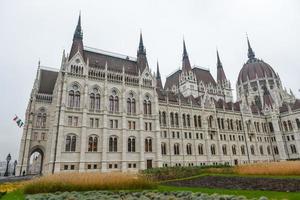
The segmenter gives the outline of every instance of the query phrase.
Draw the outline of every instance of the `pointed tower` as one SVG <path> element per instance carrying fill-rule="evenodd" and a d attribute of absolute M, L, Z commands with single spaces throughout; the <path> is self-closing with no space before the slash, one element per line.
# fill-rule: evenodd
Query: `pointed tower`
<path fill-rule="evenodd" d="M 141 74 L 144 70 L 144 69 L 148 67 L 148 64 L 146 54 L 146 50 L 144 46 L 143 41 L 142 33 L 140 33 L 140 38 L 139 45 L 137 53 L 137 65 L 139 69 L 141 72 Z"/>
<path fill-rule="evenodd" d="M 222 64 L 220 60 L 219 53 L 217 49 L 217 82 L 221 83 L 227 81 L 227 80 Z"/>
<path fill-rule="evenodd" d="M 248 51 L 248 59 L 251 60 L 255 59 L 255 55 L 254 51 L 253 51 L 249 41 L 248 35 L 247 37 Z"/>
<path fill-rule="evenodd" d="M 162 90 L 163 88 L 162 84 L 161 77 L 159 69 L 159 64 L 157 60 L 157 66 L 156 81 L 156 86 L 157 88 Z"/>
<path fill-rule="evenodd" d="M 81 12 L 79 15 L 78 21 L 73 37 L 73 41 L 71 49 L 69 56 L 69 60 L 78 52 L 80 53 L 82 57 L 84 57 L 83 48 L 83 35 L 81 25 Z"/>
<path fill-rule="evenodd" d="M 185 40 L 183 40 L 183 49 L 182 64 L 182 71 L 188 72 L 192 70 L 189 59 L 188 54 L 186 49 Z"/>
<path fill-rule="evenodd" d="M 179 77 L 179 90 L 182 94 L 185 97 L 192 96 L 196 98 L 199 94 L 198 93 L 198 88 L 196 76 L 193 71 L 191 67 L 185 43 L 185 40 L 183 40 L 183 46 L 182 65 L 182 69 L 181 73 Z"/>

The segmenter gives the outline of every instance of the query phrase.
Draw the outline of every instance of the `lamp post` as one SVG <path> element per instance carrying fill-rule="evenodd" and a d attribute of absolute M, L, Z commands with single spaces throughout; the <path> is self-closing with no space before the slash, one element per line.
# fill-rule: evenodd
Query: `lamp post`
<path fill-rule="evenodd" d="M 11 159 L 11 157 L 10 152 L 7 156 L 6 161 L 7 161 L 7 165 L 6 170 L 4 176 L 8 176 L 8 171 L 9 163 Z"/>
<path fill-rule="evenodd" d="M 15 176 L 16 169 L 17 161 L 16 159 L 14 162 L 14 166 L 13 175 Z"/>

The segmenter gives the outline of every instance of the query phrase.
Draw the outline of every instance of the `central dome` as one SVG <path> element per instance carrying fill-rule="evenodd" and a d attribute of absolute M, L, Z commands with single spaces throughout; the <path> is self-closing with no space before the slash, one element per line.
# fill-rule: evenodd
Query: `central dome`
<path fill-rule="evenodd" d="M 239 73 L 238 80 L 238 84 L 253 80 L 267 77 L 268 78 L 277 78 L 277 76 L 275 72 L 271 66 L 263 61 L 255 58 L 252 58 L 247 61 L 242 68 Z"/>
<path fill-rule="evenodd" d="M 256 58 L 255 57 L 254 51 L 252 49 L 248 38 L 247 37 L 248 49 L 248 59 L 247 63 L 245 63 L 239 73 L 238 80 L 238 84 L 241 84 L 245 82 L 257 79 L 268 78 L 277 78 L 277 76 L 275 72 L 271 66 L 263 61 Z"/>

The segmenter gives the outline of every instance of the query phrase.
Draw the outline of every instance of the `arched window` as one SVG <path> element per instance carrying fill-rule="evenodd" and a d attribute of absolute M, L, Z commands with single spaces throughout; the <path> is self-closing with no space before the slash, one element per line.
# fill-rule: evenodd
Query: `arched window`
<path fill-rule="evenodd" d="M 114 110 L 115 108 L 114 112 L 118 112 L 119 110 L 119 100 L 118 96 L 115 96 L 114 99 Z"/>
<path fill-rule="evenodd" d="M 236 150 L 236 146 L 234 145 L 232 145 L 232 154 L 235 155 L 237 154 Z"/>
<path fill-rule="evenodd" d="M 211 155 L 216 155 L 216 148 L 214 144 L 212 144 L 210 150 L 211 148 Z"/>
<path fill-rule="evenodd" d="M 241 147 L 241 154 L 244 155 L 245 155 L 245 146 L 243 144 Z"/>
<path fill-rule="evenodd" d="M 268 155 L 271 155 L 271 150 L 270 146 L 267 146 L 267 151 Z"/>
<path fill-rule="evenodd" d="M 288 126 L 290 131 L 293 131 L 293 127 L 291 122 L 292 121 L 288 120 Z"/>
<path fill-rule="evenodd" d="M 78 91 L 76 91 L 75 95 L 74 104 L 76 105 L 73 105 L 77 108 L 81 107 L 80 106 L 80 92 Z"/>
<path fill-rule="evenodd" d="M 274 151 L 274 154 L 277 155 L 279 154 L 278 147 L 276 146 L 273 147 Z"/>
<path fill-rule="evenodd" d="M 96 94 L 95 101 L 95 108 L 96 110 L 100 110 L 100 94 Z"/>
<path fill-rule="evenodd" d="M 209 128 L 213 128 L 213 116 L 209 116 L 208 120 L 208 124 Z"/>
<path fill-rule="evenodd" d="M 261 146 L 263 145 L 259 146 L 260 154 L 263 155 L 264 155 L 263 146 Z"/>
<path fill-rule="evenodd" d="M 135 99 L 133 95 L 133 93 L 130 93 L 128 98 L 127 101 L 127 113 L 130 114 L 135 114 L 136 112 L 136 104 Z"/>
<path fill-rule="evenodd" d="M 297 128 L 300 129 L 300 120 L 297 118 L 296 120 Z"/>
<path fill-rule="evenodd" d="M 95 95 L 96 94 L 92 93 L 90 95 L 90 109 L 93 110 L 95 109 Z"/>
<path fill-rule="evenodd" d="M 255 155 L 255 149 L 254 145 L 251 145 L 250 148 L 251 154 L 254 155 Z"/>
<path fill-rule="evenodd" d="M 190 143 L 186 145 L 187 156 L 188 155 L 192 155 L 192 145 Z"/>
<path fill-rule="evenodd" d="M 223 145 L 222 148 L 223 155 L 227 155 L 227 146 L 225 145 Z"/>
<path fill-rule="evenodd" d="M 38 113 L 37 116 L 36 123 L 36 127 L 41 127 L 42 121 L 41 123 L 42 119 L 42 113 Z"/>
<path fill-rule="evenodd" d="M 149 115 L 151 115 L 152 111 L 150 98 L 147 94 L 145 97 L 145 99 L 143 103 L 144 110 L 144 114 Z"/>
<path fill-rule="evenodd" d="M 117 139 L 118 140 L 116 136 L 110 136 L 109 139 L 109 152 L 117 152 L 117 147 L 118 143 Z"/>
<path fill-rule="evenodd" d="M 166 155 L 166 143 L 161 143 L 161 153 L 162 155 Z"/>
<path fill-rule="evenodd" d="M 74 135 L 69 135 L 66 137 L 65 150 L 67 152 L 75 152 L 76 150 L 76 136 Z"/>
<path fill-rule="evenodd" d="M 114 110 L 114 97 L 111 95 L 109 98 L 109 108 L 110 112 L 113 112 Z"/>
<path fill-rule="evenodd" d="M 188 114 L 186 115 L 187 119 L 187 126 L 190 127 L 191 126 L 190 121 L 190 115 Z"/>
<path fill-rule="evenodd" d="M 198 127 L 200 128 L 202 125 L 201 120 L 201 116 L 198 116 Z"/>
<path fill-rule="evenodd" d="M 75 97 L 74 92 L 72 89 L 70 92 L 69 90 L 68 98 L 69 102 L 68 100 L 69 104 L 69 107 L 74 107 L 74 99 Z"/>
<path fill-rule="evenodd" d="M 179 155 L 180 153 L 180 148 L 178 143 L 175 143 L 174 146 L 174 155 Z"/>
<path fill-rule="evenodd" d="M 183 126 L 186 127 L 186 118 L 184 113 L 182 116 Z"/>
<path fill-rule="evenodd" d="M 145 152 L 152 152 L 152 139 L 150 138 L 146 138 L 145 141 Z"/>
<path fill-rule="evenodd" d="M 174 126 L 174 113 L 172 111 L 170 114 L 170 120 L 171 126 Z"/>
<path fill-rule="evenodd" d="M 233 129 L 233 120 L 231 118 L 230 123 L 230 127 L 232 131 Z"/>
<path fill-rule="evenodd" d="M 199 144 L 198 147 L 198 151 L 199 155 L 203 155 L 204 153 L 203 148 L 203 144 Z"/>
<path fill-rule="evenodd" d="M 131 114 L 131 100 L 129 97 L 127 100 L 127 113 L 130 114 Z"/>
<path fill-rule="evenodd" d="M 90 136 L 88 140 L 88 152 L 97 152 L 98 142 L 98 137 L 96 136 Z"/>
<path fill-rule="evenodd" d="M 117 93 L 114 89 L 112 92 L 112 95 L 110 95 L 109 100 L 109 111 L 112 112 L 118 112 L 119 110 L 119 99 L 117 95 Z"/>
<path fill-rule="evenodd" d="M 198 116 L 194 115 L 194 127 L 198 128 L 196 127 L 198 126 L 197 123 L 197 117 Z"/>
<path fill-rule="evenodd" d="M 286 121 L 283 122 L 284 129 L 287 133 L 288 129 Z"/>
<path fill-rule="evenodd" d="M 175 113 L 175 123 L 178 128 L 179 125 L 179 120 L 178 113 Z"/>
<path fill-rule="evenodd" d="M 290 145 L 291 152 L 292 154 L 296 154 L 297 152 L 296 146 L 293 144 Z"/>
<path fill-rule="evenodd" d="M 162 123 L 165 127 L 166 123 L 166 112 L 164 110 L 162 113 Z"/>
<path fill-rule="evenodd" d="M 135 145 L 136 141 L 135 137 L 132 136 L 128 138 L 128 152 L 135 152 Z"/>

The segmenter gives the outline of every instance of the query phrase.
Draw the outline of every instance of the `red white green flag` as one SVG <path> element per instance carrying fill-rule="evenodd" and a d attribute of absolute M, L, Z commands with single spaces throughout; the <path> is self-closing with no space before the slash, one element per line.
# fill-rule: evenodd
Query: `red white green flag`
<path fill-rule="evenodd" d="M 20 128 L 24 125 L 24 122 L 16 115 L 13 119 L 13 121 L 15 121 Z"/>

